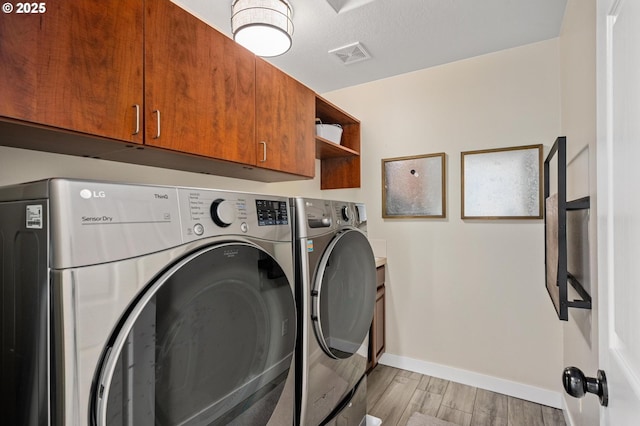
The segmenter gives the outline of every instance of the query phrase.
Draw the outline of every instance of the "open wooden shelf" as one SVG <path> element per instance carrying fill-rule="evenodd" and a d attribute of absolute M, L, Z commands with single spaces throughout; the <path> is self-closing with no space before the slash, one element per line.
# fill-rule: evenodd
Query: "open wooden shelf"
<path fill-rule="evenodd" d="M 316 135 L 316 159 L 323 159 L 345 157 L 355 157 L 360 156 L 358 152 L 354 150 L 338 144 L 331 142 L 326 139 Z"/>
<path fill-rule="evenodd" d="M 341 125 L 343 130 L 341 144 L 333 143 L 316 135 L 316 158 L 321 159 L 321 189 L 360 188 L 360 121 L 316 94 L 316 118 L 320 119 L 322 123 Z"/>

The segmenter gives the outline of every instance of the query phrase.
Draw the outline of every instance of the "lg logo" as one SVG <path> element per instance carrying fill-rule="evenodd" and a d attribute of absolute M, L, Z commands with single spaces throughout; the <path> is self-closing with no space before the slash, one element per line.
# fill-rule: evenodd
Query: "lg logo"
<path fill-rule="evenodd" d="M 92 191 L 88 189 L 84 189 L 80 191 L 80 195 L 83 199 L 100 198 L 106 198 L 106 193 L 103 191 Z"/>

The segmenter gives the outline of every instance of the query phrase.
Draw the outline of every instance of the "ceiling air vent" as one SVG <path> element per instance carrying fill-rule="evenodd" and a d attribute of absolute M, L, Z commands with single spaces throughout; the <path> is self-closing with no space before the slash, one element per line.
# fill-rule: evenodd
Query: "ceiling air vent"
<path fill-rule="evenodd" d="M 359 42 L 356 42 L 342 47 L 331 50 L 328 53 L 336 56 L 340 61 L 346 65 L 366 60 L 372 58 L 369 54 Z"/>

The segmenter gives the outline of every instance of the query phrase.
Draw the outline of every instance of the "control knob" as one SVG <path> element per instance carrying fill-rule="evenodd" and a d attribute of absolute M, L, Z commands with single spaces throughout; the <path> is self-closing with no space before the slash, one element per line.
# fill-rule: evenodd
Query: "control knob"
<path fill-rule="evenodd" d="M 210 210 L 211 218 L 215 224 L 221 227 L 226 227 L 230 225 L 235 221 L 236 217 L 236 212 L 235 205 L 230 201 L 222 199 L 216 199 L 212 204 Z"/>
<path fill-rule="evenodd" d="M 349 208 L 348 206 L 344 206 L 343 208 L 342 206 L 341 213 L 342 217 L 345 221 L 349 221 L 350 219 L 350 213 Z"/>

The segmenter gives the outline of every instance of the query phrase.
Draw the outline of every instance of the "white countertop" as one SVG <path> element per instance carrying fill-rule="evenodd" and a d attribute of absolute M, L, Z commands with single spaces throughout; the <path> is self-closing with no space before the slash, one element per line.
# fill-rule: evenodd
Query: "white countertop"
<path fill-rule="evenodd" d="M 376 267 L 377 268 L 386 265 L 386 257 L 375 257 Z"/>

